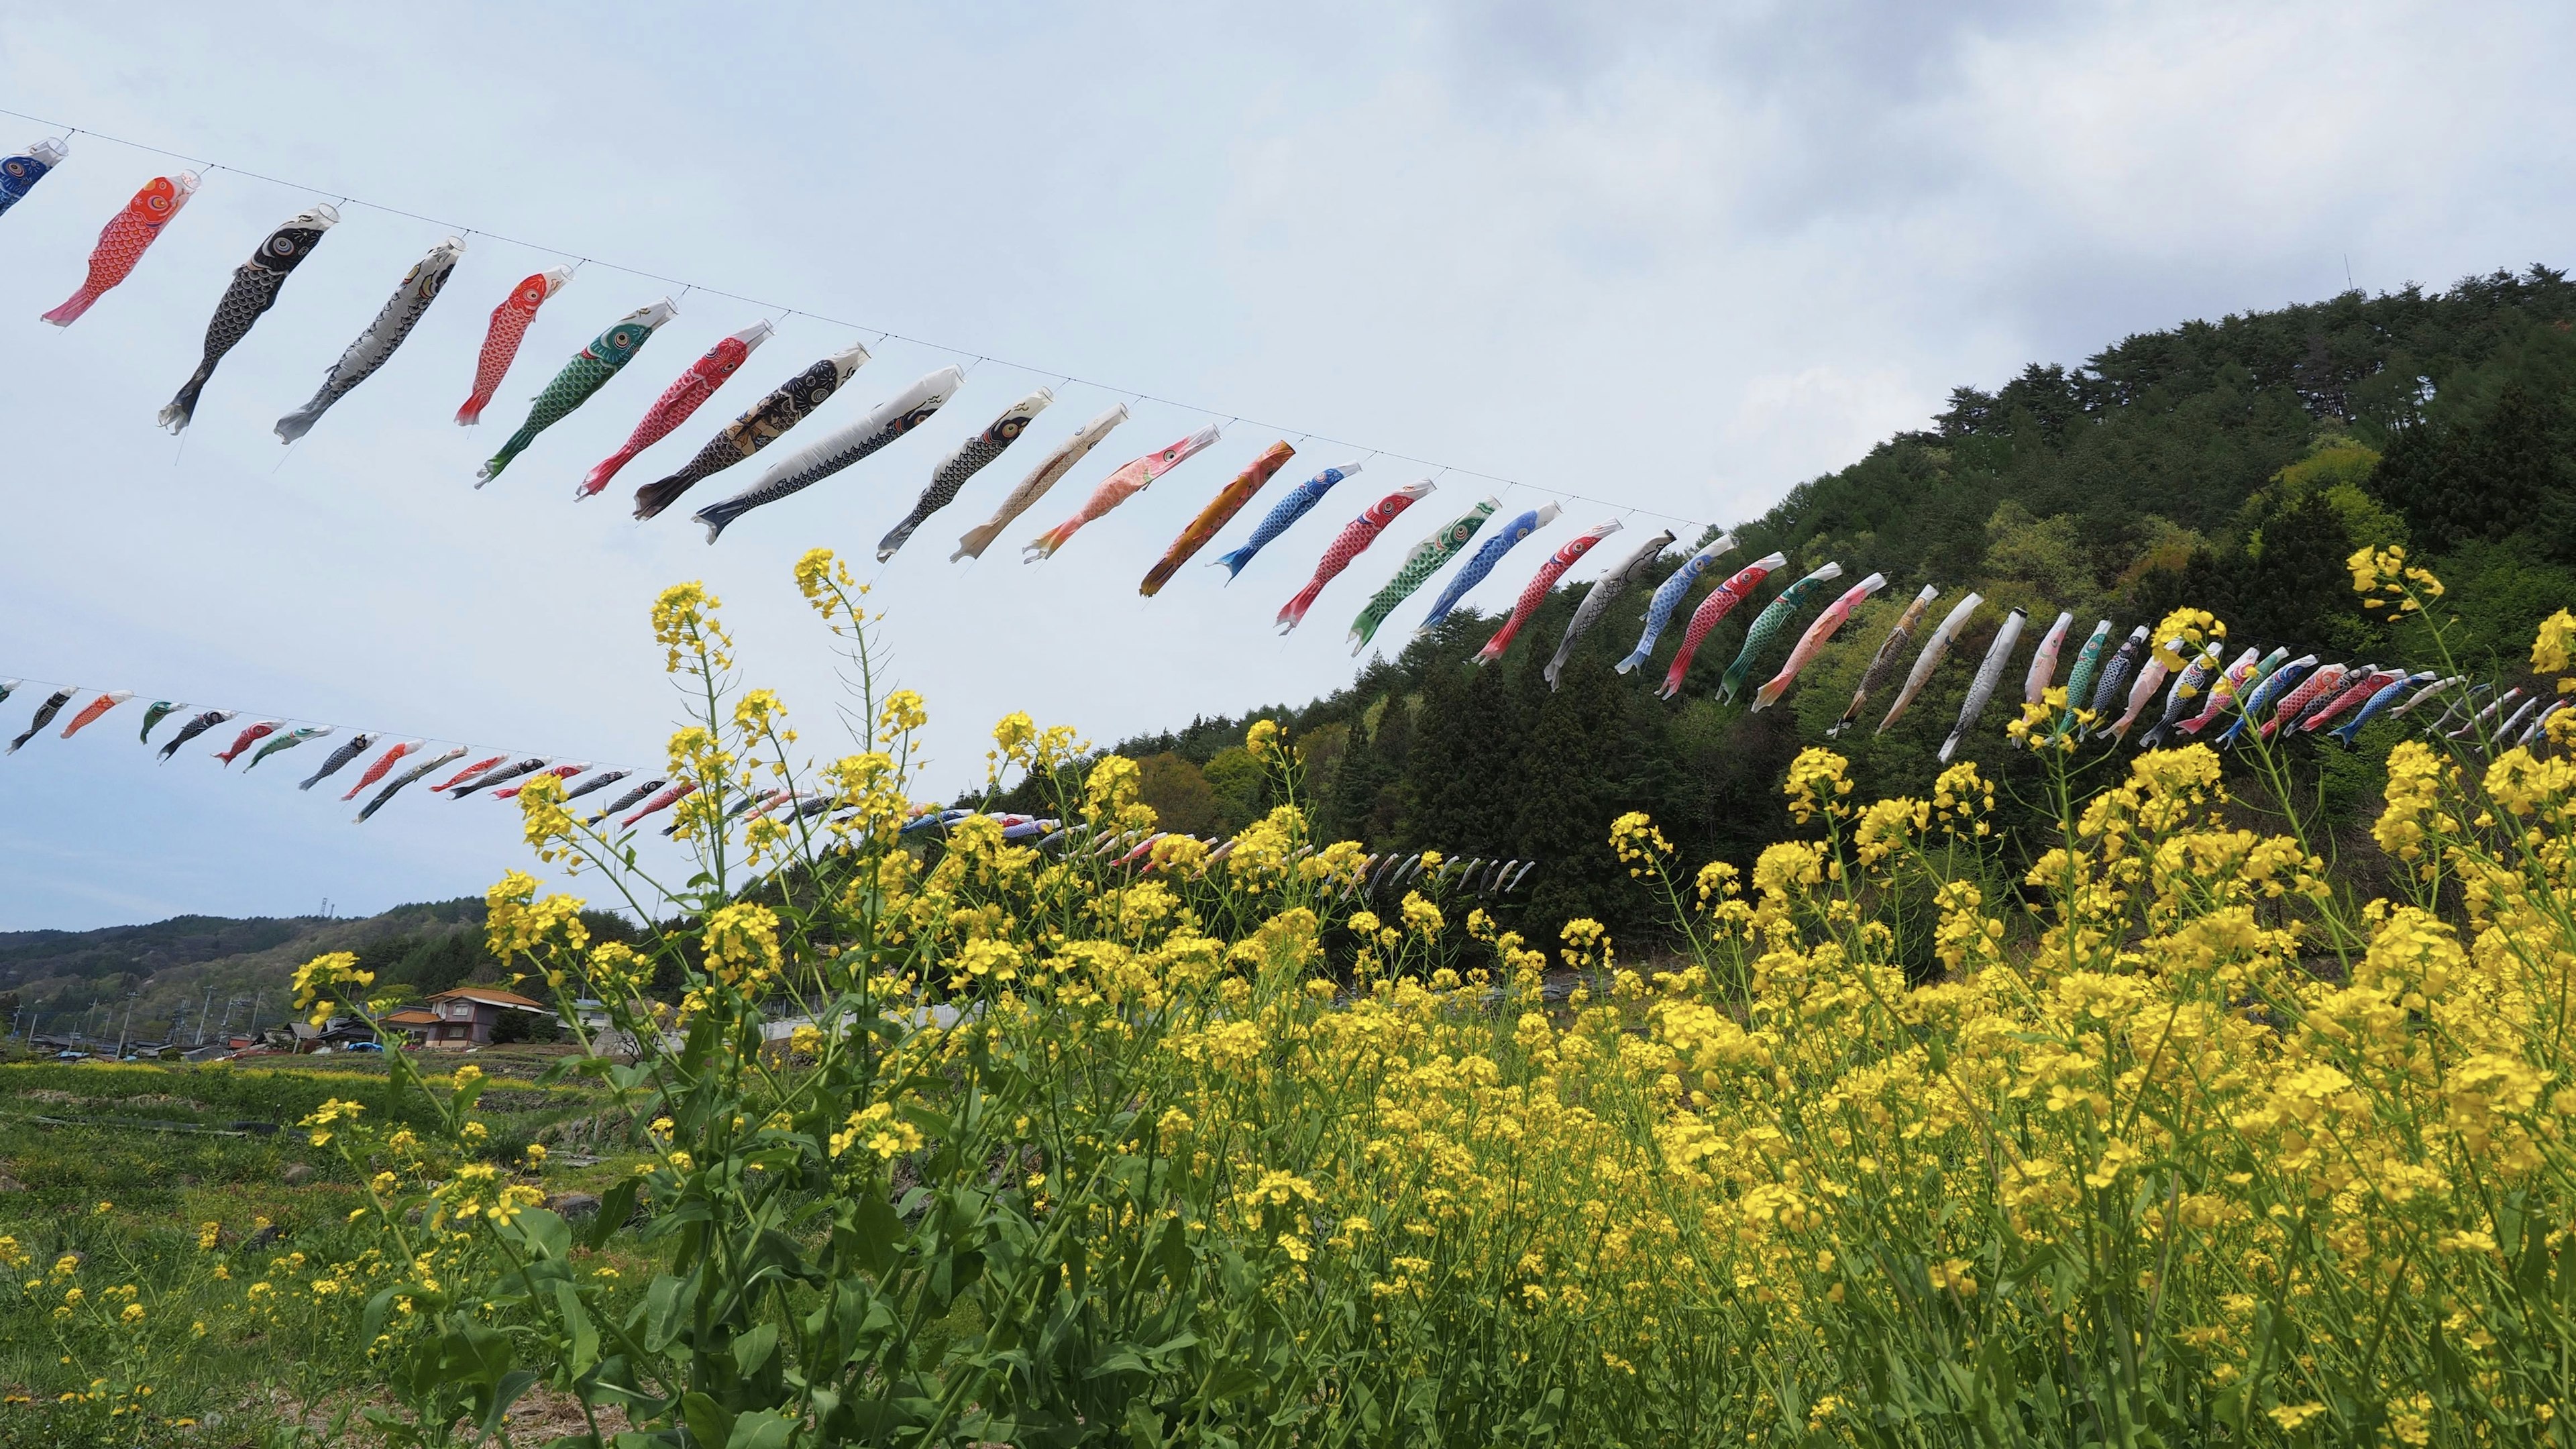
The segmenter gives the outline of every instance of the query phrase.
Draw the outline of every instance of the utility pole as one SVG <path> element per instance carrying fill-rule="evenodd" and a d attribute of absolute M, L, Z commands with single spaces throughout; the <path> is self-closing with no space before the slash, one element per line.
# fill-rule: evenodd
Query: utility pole
<path fill-rule="evenodd" d="M 125 1056 L 134 1004 L 139 997 L 139 989 L 129 994 L 121 1027 L 114 1059 L 121 1061 Z"/>
<path fill-rule="evenodd" d="M 195 1044 L 199 1048 L 205 1045 L 206 1023 L 211 1011 L 211 998 L 213 989 L 210 982 L 206 989 L 197 1029 Z"/>
<path fill-rule="evenodd" d="M 255 1048 L 258 1044 L 257 1018 L 264 1003 L 264 988 L 253 1001 L 249 1027 L 245 1030 Z"/>

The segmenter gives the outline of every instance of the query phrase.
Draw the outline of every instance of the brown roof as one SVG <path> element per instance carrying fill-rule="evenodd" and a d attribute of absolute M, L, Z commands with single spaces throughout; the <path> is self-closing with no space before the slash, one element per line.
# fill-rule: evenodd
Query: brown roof
<path fill-rule="evenodd" d="M 435 1024 L 439 1019 L 436 1014 L 423 1007 L 414 1006 L 402 1008 L 389 1014 L 383 1019 L 387 1025 L 410 1026 Z"/>
<path fill-rule="evenodd" d="M 482 986 L 462 986 L 433 994 L 427 999 L 433 1001 L 460 998 L 491 1004 L 538 1010 L 546 1009 L 543 1004 L 533 999 L 501 988 Z"/>

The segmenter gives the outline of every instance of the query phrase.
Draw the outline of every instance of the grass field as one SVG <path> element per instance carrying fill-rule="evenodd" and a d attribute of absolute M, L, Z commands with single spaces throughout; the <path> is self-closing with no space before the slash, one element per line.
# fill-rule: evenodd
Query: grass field
<path fill-rule="evenodd" d="M 0 1340 L 0 1446 L 157 1442 L 263 1444 L 350 1419 L 375 1377 L 348 1311 L 312 1287 L 373 1247 L 373 1234 L 347 1222 L 361 1196 L 338 1155 L 315 1148 L 297 1124 L 327 1099 L 359 1100 L 396 1122 L 417 1114 L 389 1100 L 385 1065 L 304 1057 L 248 1067 L 6 1061 L 0 1069 L 0 1227 L 15 1261 Z M 523 1159 L 529 1142 L 571 1138 L 587 1148 L 596 1101 L 585 1089 L 536 1085 L 545 1056 L 494 1049 L 474 1057 L 497 1081 L 484 1100 L 492 1160 Z M 615 1155 L 560 1151 L 538 1182 L 557 1195 L 603 1185 L 625 1166 Z M 131 1365 L 151 1390 L 145 1413 L 123 1414 L 83 1399 L 112 1368 Z M 536 1428 L 553 1409 L 541 1394 L 519 1416 Z"/>

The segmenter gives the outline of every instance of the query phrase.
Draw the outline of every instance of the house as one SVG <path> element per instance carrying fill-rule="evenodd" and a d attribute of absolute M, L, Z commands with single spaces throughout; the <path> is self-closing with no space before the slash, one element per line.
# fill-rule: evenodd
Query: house
<path fill-rule="evenodd" d="M 414 1005 L 403 1007 L 386 1015 L 383 1020 L 387 1028 L 403 1032 L 410 1043 L 416 1045 L 426 1040 L 431 1030 L 439 1024 L 440 1018 L 437 1012 L 425 1006 Z"/>
<path fill-rule="evenodd" d="M 420 1030 L 419 1040 L 429 1049 L 461 1050 L 490 1043 L 494 1025 L 507 1012 L 524 1012 L 555 1021 L 555 1013 L 538 1001 L 498 987 L 470 985 L 435 993 L 419 1008 L 433 1014 L 433 1020 Z"/>

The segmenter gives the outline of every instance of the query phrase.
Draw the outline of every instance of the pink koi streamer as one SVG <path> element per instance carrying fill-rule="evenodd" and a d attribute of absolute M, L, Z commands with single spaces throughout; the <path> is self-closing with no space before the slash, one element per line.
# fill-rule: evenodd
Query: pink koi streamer
<path fill-rule="evenodd" d="M 1049 558 L 1088 523 L 1102 517 L 1185 460 L 1219 441 L 1220 428 L 1212 426 L 1128 463 L 1104 478 L 1075 515 L 1024 546 L 1024 561 L 1033 562 Z"/>
<path fill-rule="evenodd" d="M 769 322 L 762 321 L 719 340 L 666 389 L 645 414 L 624 444 L 590 471 L 576 490 L 576 501 L 599 494 L 628 462 L 679 426 L 720 389 L 775 330 Z"/>
<path fill-rule="evenodd" d="M 1802 636 L 1777 674 L 1757 691 L 1750 710 L 1759 711 L 1777 702 L 1803 668 L 1849 617 L 1860 604 L 1886 585 L 1887 580 L 1882 573 L 1873 573 L 1849 590 L 1819 615 Z"/>

